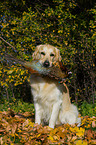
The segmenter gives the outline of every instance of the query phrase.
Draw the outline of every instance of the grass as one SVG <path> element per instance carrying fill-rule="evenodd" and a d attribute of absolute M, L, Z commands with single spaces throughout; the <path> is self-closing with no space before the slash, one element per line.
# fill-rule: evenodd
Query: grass
<path fill-rule="evenodd" d="M 4 100 L 0 102 L 0 111 L 8 111 L 8 108 L 12 109 L 13 110 L 15 111 L 13 112 L 19 113 L 30 112 L 34 113 L 34 104 L 27 102 L 25 102 L 21 99 L 10 98 L 12 99 L 10 101 Z M 82 103 L 80 106 L 78 106 L 79 113 L 80 111 L 81 116 L 90 116 L 88 117 L 96 116 L 96 103 L 94 104 L 90 104 L 85 101 L 83 102 Z"/>
<path fill-rule="evenodd" d="M 31 103 L 24 102 L 23 100 L 19 99 L 12 98 L 11 101 L 3 100 L 0 104 L 0 111 L 8 111 L 8 107 L 9 108 L 13 110 L 14 110 L 14 112 L 18 113 L 21 112 L 19 113 L 29 112 L 33 112 L 34 114 L 34 105 Z"/>

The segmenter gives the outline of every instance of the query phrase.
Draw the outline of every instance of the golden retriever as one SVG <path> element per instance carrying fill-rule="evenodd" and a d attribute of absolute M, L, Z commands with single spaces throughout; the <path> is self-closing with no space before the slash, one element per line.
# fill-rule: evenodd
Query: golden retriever
<path fill-rule="evenodd" d="M 30 79 L 32 95 L 33 95 L 35 110 L 35 123 L 41 124 L 46 123 L 50 124 L 49 125 L 49 127 L 54 128 L 56 124 L 62 124 L 66 123 L 73 124 L 77 123 L 78 125 L 79 126 L 81 122 L 81 120 L 82 119 L 78 118 L 78 112 L 77 107 L 70 103 L 69 91 L 65 83 L 62 84 L 58 83 L 58 81 L 57 80 L 46 77 L 38 76 L 36 74 L 32 74 Z M 45 67 L 51 67 L 53 64 L 58 63 L 58 65 L 60 60 L 61 62 L 60 50 L 55 47 L 48 44 L 43 44 L 45 45 L 39 45 L 37 46 L 35 51 L 33 54 L 33 60 L 37 60 Z"/>

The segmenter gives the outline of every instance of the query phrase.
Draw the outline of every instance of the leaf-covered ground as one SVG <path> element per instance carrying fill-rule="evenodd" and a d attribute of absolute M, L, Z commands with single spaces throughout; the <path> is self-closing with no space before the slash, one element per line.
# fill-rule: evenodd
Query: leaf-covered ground
<path fill-rule="evenodd" d="M 40 125 L 34 124 L 34 114 L 27 112 L 21 114 L 17 114 L 15 113 L 11 110 L 8 111 L 6 111 L 0 112 L 0 144 L 3 145 L 23 145 L 21 144 L 28 145 L 42 145 L 40 144 L 45 145 L 54 144 L 63 145 L 61 144 L 68 145 L 66 144 L 71 145 L 75 144 L 78 145 L 92 145 L 96 144 L 96 117 L 93 116 L 92 118 L 88 117 L 89 116 L 81 117 L 82 121 L 82 123 L 80 127 L 75 126 L 77 125 L 71 126 L 67 124 L 65 125 L 58 126 L 54 129 L 49 128 L 48 126 L 44 126 L 44 127 Z"/>

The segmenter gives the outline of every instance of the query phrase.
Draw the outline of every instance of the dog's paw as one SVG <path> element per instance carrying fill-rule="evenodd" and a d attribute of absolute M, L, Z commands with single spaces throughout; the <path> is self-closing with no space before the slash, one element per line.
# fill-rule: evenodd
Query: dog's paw
<path fill-rule="evenodd" d="M 49 127 L 54 129 L 54 125 L 53 124 L 49 124 Z"/>

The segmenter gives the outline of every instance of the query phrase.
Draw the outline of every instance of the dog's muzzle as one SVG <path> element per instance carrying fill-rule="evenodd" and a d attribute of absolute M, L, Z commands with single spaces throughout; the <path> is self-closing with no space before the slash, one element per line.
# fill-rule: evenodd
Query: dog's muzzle
<path fill-rule="evenodd" d="M 43 66 L 47 68 L 48 66 L 49 68 L 50 64 L 48 60 L 46 60 L 43 64 Z"/>

